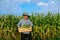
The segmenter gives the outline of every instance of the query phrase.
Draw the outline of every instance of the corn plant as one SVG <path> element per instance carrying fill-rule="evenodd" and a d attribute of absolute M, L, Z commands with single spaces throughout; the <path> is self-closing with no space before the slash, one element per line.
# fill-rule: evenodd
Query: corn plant
<path fill-rule="evenodd" d="M 45 14 L 36 13 L 32 13 L 32 16 L 31 14 L 29 18 L 31 18 L 29 19 L 33 22 L 32 33 L 31 31 L 32 39 L 33 40 L 60 40 L 60 13 L 53 14 L 52 15 L 49 11 L 48 14 L 44 15 Z M 21 38 L 21 36 L 19 32 L 18 33 L 18 29 L 17 25 L 20 20 L 21 18 L 22 20 L 22 16 L 8 15 L 1 15 L 0 18 L 0 40 L 20 40 Z"/>

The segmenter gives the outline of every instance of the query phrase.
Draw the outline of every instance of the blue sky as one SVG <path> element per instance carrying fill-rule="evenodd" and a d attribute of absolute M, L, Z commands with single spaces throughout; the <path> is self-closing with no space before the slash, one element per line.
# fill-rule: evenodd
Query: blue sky
<path fill-rule="evenodd" d="M 33 12 L 44 12 L 45 14 L 49 11 L 53 13 L 55 13 L 60 12 L 60 0 L 0 0 L 0 14 L 9 14 L 22 15 L 23 12 L 26 12 L 30 14 Z"/>

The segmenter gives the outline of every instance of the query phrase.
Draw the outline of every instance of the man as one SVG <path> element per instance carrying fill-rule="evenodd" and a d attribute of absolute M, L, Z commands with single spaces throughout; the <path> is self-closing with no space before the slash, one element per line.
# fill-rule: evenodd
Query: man
<path fill-rule="evenodd" d="M 25 13 L 23 15 L 23 20 L 22 18 L 18 24 L 18 30 L 19 28 L 19 27 L 23 27 L 23 25 L 27 24 L 28 26 L 32 28 L 33 24 L 32 23 L 28 18 L 29 18 L 29 15 Z M 26 40 L 24 39 L 28 38 L 28 40 L 32 40 L 31 36 L 31 32 L 22 32 L 21 35 L 21 40 Z"/>

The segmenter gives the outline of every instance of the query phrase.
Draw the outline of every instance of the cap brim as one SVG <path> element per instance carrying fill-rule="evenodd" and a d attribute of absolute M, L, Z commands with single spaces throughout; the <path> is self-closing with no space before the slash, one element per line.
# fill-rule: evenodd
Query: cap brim
<path fill-rule="evenodd" d="M 29 15 L 22 15 L 24 16 L 28 16 L 29 18 Z"/>

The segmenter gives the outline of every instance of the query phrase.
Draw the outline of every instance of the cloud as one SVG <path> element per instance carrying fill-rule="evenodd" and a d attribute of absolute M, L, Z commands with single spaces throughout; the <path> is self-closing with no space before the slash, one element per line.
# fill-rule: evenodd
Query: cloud
<path fill-rule="evenodd" d="M 36 4 L 39 6 L 47 6 L 49 4 L 42 2 L 40 2 Z"/>
<path fill-rule="evenodd" d="M 60 0 L 50 0 L 47 2 L 43 2 L 35 3 L 39 6 L 41 7 L 38 7 L 42 9 L 36 11 L 41 12 L 47 13 L 49 11 L 53 13 L 55 13 L 60 12 L 60 7 L 59 3 L 60 5 Z"/>
<path fill-rule="evenodd" d="M 22 3 L 23 2 L 30 2 L 32 0 L 15 0 Z"/>
<path fill-rule="evenodd" d="M 51 3 L 55 3 L 55 1 L 51 1 Z"/>
<path fill-rule="evenodd" d="M 25 1 L 30 2 L 32 0 L 27 0 Z"/>
<path fill-rule="evenodd" d="M 32 1 L 30 0 L 1 0 L 0 2 L 2 2 L 6 3 L 4 2 L 9 3 L 14 2 L 19 3 L 26 2 L 27 3 Z"/>
<path fill-rule="evenodd" d="M 45 12 L 49 11 L 54 12 L 58 12 L 59 11 L 60 13 L 60 0 L 46 0 L 48 1 L 44 0 L 46 1 L 42 0 L 1 0 L 0 3 L 0 11 L 1 13 L 5 12 L 3 13 L 7 13 L 11 12 L 16 14 L 17 12 L 18 15 L 23 12 L 26 11 L 23 9 L 26 9 L 27 12 L 37 11 L 41 12 Z M 26 5 L 27 5 L 27 6 L 26 7 Z M 35 7 L 36 7 L 36 8 L 35 9 Z"/>

